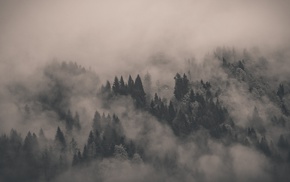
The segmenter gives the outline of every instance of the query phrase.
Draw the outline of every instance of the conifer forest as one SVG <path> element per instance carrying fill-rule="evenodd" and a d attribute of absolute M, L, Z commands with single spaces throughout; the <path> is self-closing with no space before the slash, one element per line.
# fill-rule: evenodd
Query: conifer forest
<path fill-rule="evenodd" d="M 117 1 L 86 0 L 35 1 L 0 0 L 0 182 L 137 182 L 141 181 L 164 182 L 226 182 L 273 181 L 290 182 L 290 25 L 288 21 L 290 4 L 286 1 L 238 1 L 220 0 L 192 1 L 188 0 L 174 1 L 133 0 Z"/>

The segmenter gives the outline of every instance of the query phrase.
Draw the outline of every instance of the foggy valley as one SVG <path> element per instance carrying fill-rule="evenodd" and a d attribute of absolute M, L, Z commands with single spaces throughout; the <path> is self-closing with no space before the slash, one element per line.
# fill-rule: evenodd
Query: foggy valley
<path fill-rule="evenodd" d="M 290 43 L 289 2 L 282 0 L 233 1 L 227 0 L 216 1 L 210 0 L 199 1 L 185 0 L 128 0 L 120 1 L 106 0 L 54 0 L 50 1 L 38 0 L 0 0 L 0 182 L 32 181 L 73 182 L 85 181 L 90 182 L 141 181 L 196 182 L 211 181 L 290 181 L 290 159 Z"/>

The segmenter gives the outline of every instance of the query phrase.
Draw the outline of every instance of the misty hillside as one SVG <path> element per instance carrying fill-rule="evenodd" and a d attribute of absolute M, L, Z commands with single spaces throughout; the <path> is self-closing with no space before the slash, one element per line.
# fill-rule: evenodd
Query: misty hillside
<path fill-rule="evenodd" d="M 207 57 L 205 62 L 198 64 L 190 59 L 185 61 L 186 67 L 182 72 L 176 72 L 175 76 L 170 78 L 173 84 L 163 83 L 148 72 L 134 75 L 117 75 L 106 81 L 101 81 L 97 73 L 76 63 L 54 61 L 45 65 L 30 77 L 7 83 L 1 93 L 2 105 L 11 109 L 8 113 L 2 112 L 1 119 L 2 124 L 0 142 L 0 181 L 152 181 L 288 181 L 290 166 L 290 134 L 289 130 L 290 98 L 290 82 L 275 76 L 269 76 L 271 63 L 262 57 L 255 61 L 249 60 L 254 58 L 244 52 L 241 59 L 235 59 L 235 50 L 217 49 L 213 55 Z M 155 59 L 155 63 L 170 64 L 160 56 Z M 207 73 L 205 79 L 202 79 L 202 72 L 211 71 L 211 76 Z"/>
<path fill-rule="evenodd" d="M 290 176 L 290 0 L 285 0 L 217 0 L 58 0 L 54 1 L 42 0 L 0 0 L 0 182 L 261 182 L 290 182 Z"/>

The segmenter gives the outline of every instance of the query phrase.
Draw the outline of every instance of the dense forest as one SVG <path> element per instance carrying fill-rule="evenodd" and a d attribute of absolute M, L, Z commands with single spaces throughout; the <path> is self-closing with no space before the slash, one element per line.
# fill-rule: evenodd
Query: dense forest
<path fill-rule="evenodd" d="M 290 13 L 290 0 L 261 0 L 257 1 L 209 0 L 60 0 L 56 1 L 40 0 L 0 0 L 0 182 L 219 182 L 290 182 Z"/>
<path fill-rule="evenodd" d="M 182 72 L 178 72 L 171 78 L 173 85 L 155 84 L 150 72 L 124 76 L 118 75 L 110 80 L 103 82 L 94 71 L 72 62 L 52 62 L 43 68 L 40 78 L 30 84 L 26 82 L 11 82 L 5 89 L 13 98 L 20 116 L 21 127 L 26 129 L 26 134 L 16 128 L 7 129 L 0 134 L 0 181 L 149 181 L 261 181 L 289 181 L 290 159 L 290 136 L 289 123 L 290 107 L 289 103 L 290 93 L 290 84 L 287 80 L 278 82 L 267 74 L 268 61 L 264 58 L 254 63 L 250 56 L 244 53 L 242 59 L 235 59 L 233 50 L 216 51 L 211 61 L 216 65 L 211 72 L 219 71 L 223 76 L 216 75 L 209 78 L 201 79 L 202 74 L 192 72 L 201 69 L 199 65 L 189 60 L 187 68 Z"/>

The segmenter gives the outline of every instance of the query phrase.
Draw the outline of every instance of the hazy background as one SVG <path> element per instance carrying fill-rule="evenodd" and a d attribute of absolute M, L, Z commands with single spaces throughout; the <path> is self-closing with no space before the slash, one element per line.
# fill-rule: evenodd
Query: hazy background
<path fill-rule="evenodd" d="M 1 80 L 7 79 L 7 75 L 17 72 L 30 73 L 32 69 L 52 59 L 76 61 L 87 67 L 92 68 L 105 77 L 131 70 L 146 69 L 147 62 L 150 57 L 158 53 L 163 53 L 176 62 L 183 62 L 185 58 L 196 57 L 198 61 L 205 54 L 210 52 L 218 46 L 234 47 L 240 49 L 257 47 L 261 50 L 286 52 L 290 49 L 289 44 L 290 39 L 289 32 L 290 2 L 281 0 L 276 1 L 268 0 L 243 1 L 231 0 L 212 1 L 208 0 L 199 1 L 187 0 L 178 1 L 174 0 L 127 0 L 119 1 L 105 0 L 54 0 L 50 1 L 40 0 L 0 0 L 0 70 L 6 76 L 1 76 Z"/>
<path fill-rule="evenodd" d="M 138 72 L 144 75 L 148 71 L 152 76 L 152 82 L 156 85 L 158 80 L 161 84 L 173 84 L 173 78 L 176 72 L 184 72 L 192 68 L 195 80 L 203 79 L 208 80 L 214 75 L 226 79 L 225 73 L 218 69 L 219 65 L 213 61 L 211 57 L 207 60 L 207 55 L 211 55 L 217 47 L 235 48 L 241 52 L 245 49 L 250 50 L 252 55 L 265 56 L 272 65 L 270 70 L 266 72 L 269 77 L 279 74 L 282 80 L 289 77 L 290 25 L 289 21 L 290 13 L 290 1 L 275 1 L 267 0 L 245 1 L 230 0 L 212 1 L 208 0 L 198 1 L 184 0 L 180 1 L 170 0 L 125 0 L 121 1 L 81 0 L 54 0 L 50 1 L 40 0 L 0 0 L 0 107 L 2 115 L 1 125 L 8 131 L 19 124 L 15 121 L 21 120 L 22 116 L 18 114 L 20 104 L 28 101 L 22 100 L 31 97 L 20 90 L 19 98 L 7 91 L 6 86 L 10 84 L 25 83 L 25 87 L 32 95 L 46 89 L 49 82 L 42 77 L 43 66 L 54 60 L 63 61 L 73 61 L 96 72 L 100 79 L 97 86 L 92 80 L 81 78 L 78 84 L 84 83 L 81 88 L 93 91 L 108 79 L 112 82 L 115 75 L 124 75 L 125 80 L 130 73 L 134 78 Z M 265 103 L 249 102 L 253 99 L 247 95 L 247 88 L 232 88 L 224 97 L 236 110 L 233 115 L 243 121 L 252 111 L 254 106 L 265 106 Z M 71 104 L 72 109 L 80 109 L 76 106 L 91 108 L 86 121 L 92 118 L 97 102 L 86 100 L 82 97 L 74 97 L 76 104 Z M 38 123 L 37 128 L 46 123 L 47 117 L 51 113 L 45 113 L 43 117 L 34 120 L 45 120 Z M 186 59 L 191 59 L 194 63 L 192 67 L 188 68 Z M 274 107 L 267 106 L 272 112 Z M 276 89 L 277 85 L 273 85 L 273 89 Z M 201 63 L 201 67 L 195 64 Z M 68 78 L 64 77 L 67 83 Z M 264 109 L 266 114 L 268 109 Z"/>

